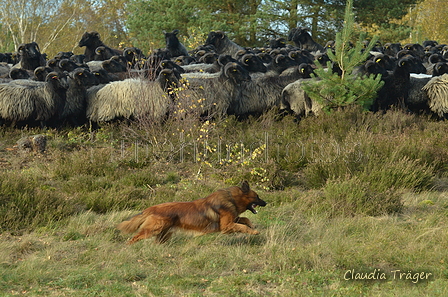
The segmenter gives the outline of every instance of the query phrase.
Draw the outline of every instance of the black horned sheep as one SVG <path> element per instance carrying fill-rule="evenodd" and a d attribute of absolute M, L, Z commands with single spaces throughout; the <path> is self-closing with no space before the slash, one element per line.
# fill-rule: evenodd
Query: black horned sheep
<path fill-rule="evenodd" d="M 78 44 L 79 47 L 86 47 L 85 50 L 84 54 L 85 56 L 84 61 L 87 62 L 95 60 L 96 55 L 96 49 L 101 46 L 109 48 L 114 54 L 115 55 L 122 55 L 123 53 L 122 51 L 115 49 L 113 49 L 107 46 L 101 41 L 99 32 L 93 31 L 91 32 L 85 32 L 82 36 Z"/>
<path fill-rule="evenodd" d="M 220 31 L 213 31 L 209 33 L 207 38 L 205 42 L 205 45 L 213 45 L 217 54 L 223 54 L 233 56 L 240 50 L 244 50 L 245 49 L 241 46 L 230 40 L 224 32 Z"/>
<path fill-rule="evenodd" d="M 163 32 L 165 37 L 166 47 L 166 48 L 169 52 L 172 58 L 175 58 L 181 56 L 189 56 L 189 54 L 186 48 L 179 40 L 177 36 L 180 30 L 176 29 L 171 32 Z"/>
<path fill-rule="evenodd" d="M 40 66 L 45 66 L 46 62 L 44 57 L 41 53 L 38 45 L 35 41 L 30 43 L 25 43 L 20 45 L 17 50 L 20 60 L 14 67 L 20 68 L 28 70 L 34 71 L 34 69 Z"/>
<path fill-rule="evenodd" d="M 298 27 L 290 30 L 288 37 L 288 41 L 293 41 L 296 46 L 302 50 L 307 50 L 311 52 L 316 52 L 318 51 L 322 53 L 326 51 L 325 50 L 323 46 L 314 41 L 310 34 L 308 33 L 309 29 L 305 27 Z"/>
<path fill-rule="evenodd" d="M 84 68 L 78 68 L 69 73 L 67 79 L 68 89 L 66 93 L 66 101 L 64 106 L 63 111 L 59 116 L 59 119 L 65 122 L 70 125 L 75 126 L 79 126 L 86 122 L 87 94 L 87 88 L 99 83 L 98 79 L 88 70 Z"/>
<path fill-rule="evenodd" d="M 401 50 L 402 50 L 402 45 L 399 43 L 385 43 L 383 48 L 383 52 L 384 54 L 392 57 L 396 56 L 397 53 Z"/>

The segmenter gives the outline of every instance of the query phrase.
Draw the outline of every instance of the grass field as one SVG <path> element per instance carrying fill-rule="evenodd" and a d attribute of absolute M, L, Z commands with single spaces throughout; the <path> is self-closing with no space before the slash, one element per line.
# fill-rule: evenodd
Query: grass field
<path fill-rule="evenodd" d="M 237 120 L 231 117 L 212 121 L 170 120 L 163 125 L 150 125 L 146 123 L 108 124 L 94 133 L 85 128 L 53 130 L 1 128 L 0 136 L 0 296 L 361 296 L 448 296 L 448 148 L 448 123 L 397 111 L 380 114 L 365 113 L 355 108 L 296 121 L 290 116 L 279 118 L 272 112 L 257 119 Z M 169 201 L 188 201 L 203 197 L 218 189 L 239 184 L 246 179 L 268 204 L 256 214 L 244 213 L 254 222 L 261 235 L 233 234 L 212 234 L 195 237 L 178 233 L 167 244 L 157 244 L 151 239 L 141 241 L 131 246 L 125 245 L 130 236 L 121 235 L 115 228 L 118 223 L 152 205 Z M 45 154 L 19 151 L 13 145 L 23 135 L 45 134 L 49 138 Z"/>

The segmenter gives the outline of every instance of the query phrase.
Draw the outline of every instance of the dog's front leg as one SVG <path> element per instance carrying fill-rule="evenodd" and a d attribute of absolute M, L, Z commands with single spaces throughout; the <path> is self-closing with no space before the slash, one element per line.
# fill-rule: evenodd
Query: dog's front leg
<path fill-rule="evenodd" d="M 254 235 L 259 234 L 259 232 L 253 229 L 246 224 L 248 222 L 251 224 L 249 220 L 247 218 L 235 218 L 235 216 L 231 213 L 226 211 L 222 211 L 221 213 L 220 211 L 220 228 L 221 232 L 225 234 L 237 232 L 245 233 Z M 247 219 L 245 220 L 241 220 L 243 221 L 239 222 L 241 219 Z"/>
<path fill-rule="evenodd" d="M 246 225 L 251 228 L 253 229 L 254 227 L 252 223 L 248 218 L 244 217 L 238 217 L 235 219 L 235 223 Z"/>

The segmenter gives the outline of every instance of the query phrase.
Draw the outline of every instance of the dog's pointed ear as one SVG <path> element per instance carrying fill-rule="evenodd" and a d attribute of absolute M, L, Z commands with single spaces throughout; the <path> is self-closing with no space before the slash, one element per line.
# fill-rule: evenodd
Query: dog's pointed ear
<path fill-rule="evenodd" d="M 247 181 L 243 181 L 241 187 L 242 192 L 246 194 L 250 191 L 250 187 Z"/>

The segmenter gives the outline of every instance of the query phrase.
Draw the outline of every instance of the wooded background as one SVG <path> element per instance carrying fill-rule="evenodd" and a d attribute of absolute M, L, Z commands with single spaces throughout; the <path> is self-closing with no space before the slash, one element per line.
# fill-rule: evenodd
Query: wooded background
<path fill-rule="evenodd" d="M 35 0 L 0 0 L 1 5 L 0 16 L 0 52 L 11 52 L 16 50 L 19 44 L 35 41 L 39 44 L 41 51 L 47 53 L 50 57 L 60 51 L 72 51 L 76 54 L 84 51 L 78 47 L 78 40 L 85 31 L 98 31 L 104 43 L 115 48 L 135 46 L 148 53 L 153 49 L 165 46 L 163 31 L 180 30 L 179 37 L 189 50 L 203 43 L 209 31 L 222 30 L 233 40 L 242 46 L 264 46 L 270 38 L 287 37 L 288 31 L 297 26 L 307 26 L 315 40 L 322 44 L 334 39 L 343 24 L 343 17 L 346 1 L 340 0 L 203 0 Z M 354 0 L 354 9 L 357 28 L 370 36 L 377 35 L 382 42 L 420 43 L 425 40 L 435 40 L 442 44 L 448 41 L 448 0 Z"/>

